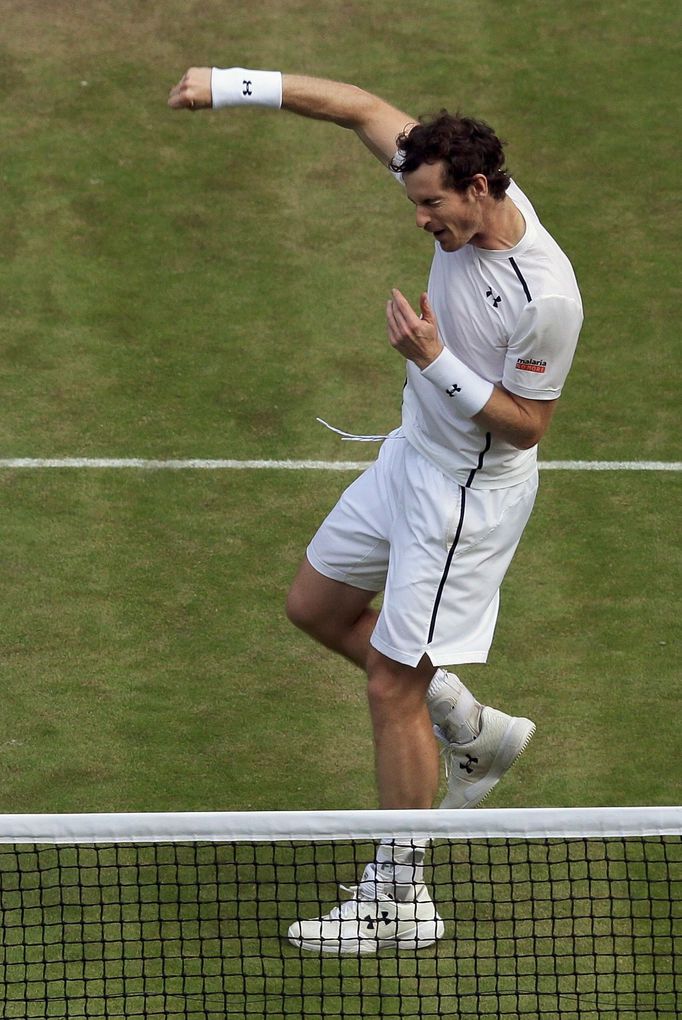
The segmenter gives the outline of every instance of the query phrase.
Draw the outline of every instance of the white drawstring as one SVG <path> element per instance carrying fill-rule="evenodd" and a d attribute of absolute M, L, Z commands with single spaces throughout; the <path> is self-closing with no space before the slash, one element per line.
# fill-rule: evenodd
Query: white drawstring
<path fill-rule="evenodd" d="M 366 442 L 381 442 L 388 437 L 385 435 L 359 435 L 346 432 L 331 425 L 319 417 L 315 419 L 328 429 L 337 434 L 345 441 Z"/>

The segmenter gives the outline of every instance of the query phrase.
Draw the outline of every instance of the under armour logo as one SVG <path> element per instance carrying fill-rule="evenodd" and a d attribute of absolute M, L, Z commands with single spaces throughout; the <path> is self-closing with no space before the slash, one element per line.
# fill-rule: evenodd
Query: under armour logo
<path fill-rule="evenodd" d="M 492 304 L 495 309 L 502 300 L 501 296 L 495 296 L 492 289 L 490 287 L 486 292 L 486 298 L 492 298 Z"/>
<path fill-rule="evenodd" d="M 453 383 L 453 385 L 445 391 L 449 397 L 453 397 L 456 393 L 461 392 L 461 387 L 460 387 Z"/>
<path fill-rule="evenodd" d="M 243 80 L 243 86 L 244 86 L 242 95 L 247 96 L 253 96 L 252 89 L 251 90 L 252 81 L 248 80 Z"/>
<path fill-rule="evenodd" d="M 369 915 L 361 919 L 366 923 L 368 930 L 374 930 L 375 926 L 375 919 Z M 379 918 L 379 923 L 383 922 L 386 926 L 392 923 L 389 919 L 389 913 L 386 911 L 382 911 L 380 920 Z"/>
<path fill-rule="evenodd" d="M 459 762 L 459 768 L 463 770 L 470 774 L 474 771 L 473 766 L 474 764 L 478 764 L 479 759 L 477 757 L 473 757 L 467 754 L 467 762 Z"/>

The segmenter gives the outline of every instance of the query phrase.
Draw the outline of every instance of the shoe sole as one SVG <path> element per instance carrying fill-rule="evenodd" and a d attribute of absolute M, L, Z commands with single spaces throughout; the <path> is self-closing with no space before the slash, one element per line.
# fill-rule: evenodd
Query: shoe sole
<path fill-rule="evenodd" d="M 505 733 L 497 753 L 486 775 L 480 780 L 464 789 L 461 796 L 461 802 L 455 803 L 456 798 L 449 792 L 440 804 L 440 808 L 451 809 L 473 808 L 481 804 L 492 791 L 499 781 L 514 764 L 526 749 L 536 730 L 535 724 L 530 720 L 523 718 L 515 718 Z"/>
<path fill-rule="evenodd" d="M 432 945 L 444 935 L 444 923 L 440 918 L 434 922 L 420 924 L 420 933 L 417 938 L 415 930 L 411 930 L 400 936 L 393 939 L 380 940 L 362 939 L 348 939 L 340 941 L 309 941 L 296 939 L 289 937 L 288 941 L 299 949 L 318 954 L 323 953 L 337 956 L 344 955 L 372 955 L 386 948 L 396 948 L 402 950 L 418 950 Z"/>

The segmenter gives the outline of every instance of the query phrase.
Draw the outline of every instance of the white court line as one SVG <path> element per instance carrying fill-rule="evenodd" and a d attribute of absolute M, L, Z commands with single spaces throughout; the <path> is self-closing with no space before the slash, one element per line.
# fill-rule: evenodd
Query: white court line
<path fill-rule="evenodd" d="M 589 471 L 667 471 L 678 472 L 682 471 L 682 462 L 636 461 L 545 461 L 540 461 L 537 466 L 542 470 L 566 470 Z"/>
<path fill-rule="evenodd" d="M 259 470 L 268 469 L 350 471 L 362 471 L 374 461 L 265 460 L 203 459 L 162 460 L 133 458 L 0 458 L 0 469 L 131 469 L 154 470 Z M 682 462 L 640 461 L 576 461 L 539 461 L 540 470 L 587 471 L 657 471 L 682 472 Z"/>

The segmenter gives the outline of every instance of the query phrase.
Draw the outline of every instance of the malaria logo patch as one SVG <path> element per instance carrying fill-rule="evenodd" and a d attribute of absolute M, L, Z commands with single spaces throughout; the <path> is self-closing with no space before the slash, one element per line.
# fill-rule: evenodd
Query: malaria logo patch
<path fill-rule="evenodd" d="M 543 374 L 545 372 L 547 364 L 545 360 L 541 360 L 518 358 L 515 367 L 519 370 Z"/>

